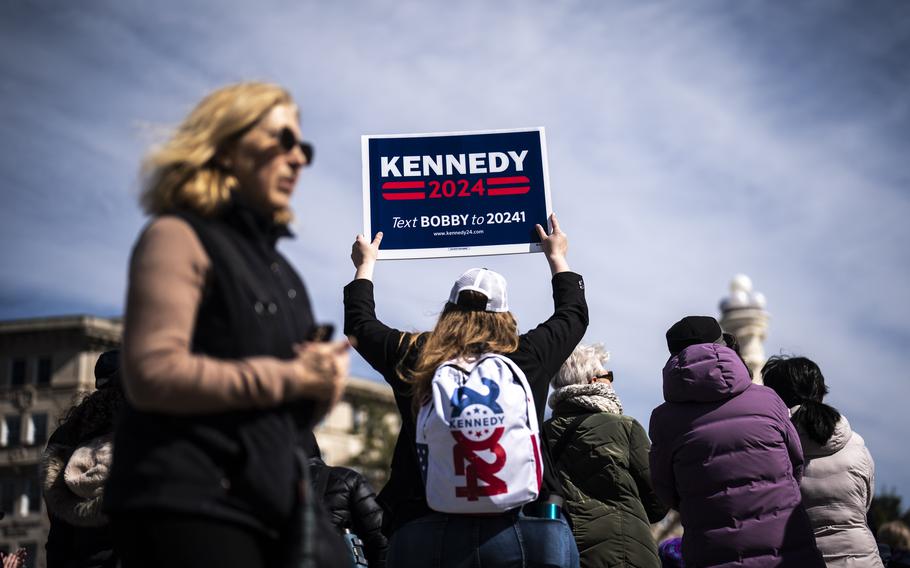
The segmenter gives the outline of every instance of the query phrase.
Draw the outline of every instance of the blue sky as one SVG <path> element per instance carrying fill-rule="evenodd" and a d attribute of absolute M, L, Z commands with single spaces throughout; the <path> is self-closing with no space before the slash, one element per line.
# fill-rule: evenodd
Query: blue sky
<path fill-rule="evenodd" d="M 121 314 L 129 250 L 144 221 L 137 205 L 139 159 L 209 90 L 237 80 L 271 80 L 287 86 L 301 105 L 303 133 L 317 145 L 317 164 L 303 175 L 295 199 L 298 238 L 282 247 L 307 281 L 320 319 L 341 322 L 341 288 L 352 276 L 348 248 L 361 223 L 360 135 L 543 126 L 547 129 L 553 206 L 570 238 L 570 264 L 586 277 L 592 321 L 586 340 L 604 342 L 613 355 L 616 386 L 628 412 L 647 425 L 650 410 L 660 402 L 665 328 L 687 313 L 714 314 L 733 274 L 747 273 L 767 299 L 771 320 L 766 352 L 804 354 L 819 362 L 831 386 L 829 400 L 865 438 L 876 460 L 878 488 L 893 487 L 910 500 L 910 454 L 906 450 L 910 386 L 905 353 L 910 345 L 910 193 L 910 3 L 896 1 L 736 2 L 383 2 L 239 1 L 17 0 L 0 3 L 0 192 L 0 319 L 74 313 Z M 455 276 L 478 263 L 502 272 L 510 281 L 511 302 L 524 330 L 549 315 L 547 264 L 539 254 L 504 257 L 383 262 L 376 273 L 380 317 L 402 329 L 430 327 Z M 374 376 L 359 359 L 356 373 Z"/>

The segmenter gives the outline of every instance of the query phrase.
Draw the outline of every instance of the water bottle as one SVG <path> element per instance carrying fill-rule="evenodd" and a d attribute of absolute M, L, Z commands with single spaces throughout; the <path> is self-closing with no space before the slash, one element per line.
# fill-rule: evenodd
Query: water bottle
<path fill-rule="evenodd" d="M 550 494 L 541 506 L 542 508 L 542 512 L 541 517 L 554 520 L 560 518 L 562 506 L 564 502 L 564 500 L 562 496 L 554 494 Z"/>
<path fill-rule="evenodd" d="M 524 511 L 526 515 L 540 518 L 544 518 L 554 520 L 560 518 L 564 500 L 562 496 L 554 494 L 549 494 L 544 501 L 538 501 L 524 506 Z"/>

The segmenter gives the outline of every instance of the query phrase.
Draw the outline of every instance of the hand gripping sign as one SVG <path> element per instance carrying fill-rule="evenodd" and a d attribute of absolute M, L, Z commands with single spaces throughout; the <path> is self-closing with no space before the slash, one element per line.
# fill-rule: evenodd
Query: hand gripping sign
<path fill-rule="evenodd" d="M 364 234 L 371 236 L 380 231 L 384 233 L 379 259 L 418 258 L 540 252 L 539 238 L 534 228 L 536 223 L 546 227 L 551 210 L 544 128 L 444 133 L 362 136 L 364 213 Z"/>

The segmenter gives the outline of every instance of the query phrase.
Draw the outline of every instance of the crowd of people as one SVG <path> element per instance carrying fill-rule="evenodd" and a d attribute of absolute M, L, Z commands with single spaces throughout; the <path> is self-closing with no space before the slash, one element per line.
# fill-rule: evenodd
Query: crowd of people
<path fill-rule="evenodd" d="M 874 490 L 874 463 L 862 439 L 839 412 L 822 401 L 828 390 L 819 367 L 806 357 L 772 357 L 761 372 L 765 385 L 755 383 L 735 341 L 712 317 L 685 316 L 666 331 L 669 356 L 663 370 L 663 403 L 652 412 L 648 431 L 622 408 L 604 346 L 581 344 L 589 322 L 583 277 L 568 266 L 568 239 L 555 216 L 535 228 L 551 275 L 553 310 L 547 319 L 523 334 L 510 310 L 506 279 L 490 269 L 471 269 L 457 278 L 432 331 L 395 330 L 377 318 L 373 277 L 383 235 L 358 235 L 351 247 L 355 276 L 343 291 L 345 340 L 330 340 L 331 331 L 315 319 L 304 281 L 276 247 L 293 217 L 290 202 L 300 171 L 313 161 L 313 147 L 301 138 L 297 107 L 284 88 L 265 83 L 241 83 L 217 90 L 204 99 L 144 164 L 143 207 L 150 217 L 131 254 L 122 352 L 105 353 L 96 366 L 97 390 L 67 414 L 50 440 L 42 464 L 43 489 L 52 528 L 46 547 L 49 568 L 68 567 L 460 567 L 907 566 L 910 530 L 891 523 L 880 530 L 881 552 L 865 520 Z M 401 420 L 388 480 L 377 496 L 358 472 L 324 463 L 312 430 L 343 394 L 351 344 L 391 387 Z M 679 511 L 682 538 L 656 543 L 650 527 L 671 509 Z"/>

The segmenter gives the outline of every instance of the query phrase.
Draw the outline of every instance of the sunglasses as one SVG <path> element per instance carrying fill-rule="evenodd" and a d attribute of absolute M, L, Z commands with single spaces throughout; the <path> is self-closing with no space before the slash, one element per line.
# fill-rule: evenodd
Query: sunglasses
<path fill-rule="evenodd" d="M 299 147 L 306 159 L 307 166 L 313 162 L 314 149 L 311 143 L 298 139 L 292 130 L 288 127 L 284 127 L 278 133 L 268 132 L 269 134 L 277 139 L 282 149 L 286 152 L 292 151 L 295 147 Z"/>

